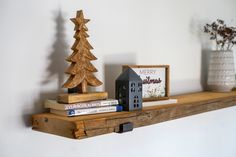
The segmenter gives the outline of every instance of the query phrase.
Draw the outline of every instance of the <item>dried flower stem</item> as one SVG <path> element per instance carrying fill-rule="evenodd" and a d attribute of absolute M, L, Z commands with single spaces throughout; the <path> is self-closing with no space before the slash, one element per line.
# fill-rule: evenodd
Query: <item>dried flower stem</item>
<path fill-rule="evenodd" d="M 234 27 L 227 27 L 223 20 L 217 19 L 217 21 L 212 23 L 213 24 L 206 24 L 204 27 L 204 32 L 209 34 L 210 36 L 210 40 L 215 40 L 216 44 L 216 49 L 219 50 L 231 50 L 236 43 L 236 40 L 233 39 L 236 37 L 236 28 Z"/>

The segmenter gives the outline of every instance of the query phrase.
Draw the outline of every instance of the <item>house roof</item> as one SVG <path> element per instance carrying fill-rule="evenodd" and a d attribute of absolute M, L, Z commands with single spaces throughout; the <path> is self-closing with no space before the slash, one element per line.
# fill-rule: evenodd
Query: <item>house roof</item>
<path fill-rule="evenodd" d="M 142 79 L 138 76 L 140 75 L 136 75 L 138 74 L 130 68 L 126 69 L 123 73 L 121 73 L 117 79 L 116 80 L 116 81 L 120 80 L 121 81 L 142 81 Z"/>

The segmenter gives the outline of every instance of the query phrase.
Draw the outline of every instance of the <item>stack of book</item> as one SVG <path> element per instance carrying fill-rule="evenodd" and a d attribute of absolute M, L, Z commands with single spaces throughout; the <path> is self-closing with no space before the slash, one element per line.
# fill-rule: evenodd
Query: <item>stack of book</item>
<path fill-rule="evenodd" d="M 122 111 L 123 107 L 118 104 L 118 100 L 112 99 L 108 99 L 106 100 L 102 100 L 86 102 L 77 103 L 71 104 L 67 104 L 59 103 L 55 100 L 46 100 L 43 107 L 51 109 L 50 110 L 50 112 L 59 115 L 72 117 L 70 116 L 77 116 L 82 115 L 93 114 L 109 112 L 115 112 Z"/>

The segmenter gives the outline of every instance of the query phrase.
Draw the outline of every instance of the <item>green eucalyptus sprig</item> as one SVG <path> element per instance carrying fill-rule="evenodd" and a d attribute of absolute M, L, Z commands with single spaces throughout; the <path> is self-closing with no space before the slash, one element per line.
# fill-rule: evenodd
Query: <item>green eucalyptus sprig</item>
<path fill-rule="evenodd" d="M 234 27 L 228 27 L 223 20 L 217 19 L 216 22 L 211 23 L 213 24 L 206 24 L 204 27 L 204 32 L 209 34 L 210 36 L 210 40 L 214 40 L 216 43 L 216 49 L 219 50 L 231 50 L 236 43 L 235 36 L 236 38 L 236 28 Z"/>

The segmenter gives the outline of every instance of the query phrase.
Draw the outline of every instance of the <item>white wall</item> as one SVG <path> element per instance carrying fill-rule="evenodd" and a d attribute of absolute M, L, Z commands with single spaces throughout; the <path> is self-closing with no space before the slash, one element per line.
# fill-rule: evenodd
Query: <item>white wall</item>
<path fill-rule="evenodd" d="M 154 157 L 158 156 L 165 157 L 236 157 L 236 125 L 235 121 L 236 107 L 229 108 L 180 119 L 146 127 L 136 129 L 132 132 L 124 134 L 110 134 L 78 141 L 39 132 L 32 131 L 28 120 L 31 114 L 43 112 L 42 101 L 46 98 L 55 97 L 63 80 L 64 62 L 64 56 L 71 52 L 69 48 L 73 42 L 73 25 L 68 19 L 75 16 L 76 10 L 83 9 L 85 16 L 91 19 L 89 25 L 90 42 L 95 48 L 93 52 L 99 59 L 92 63 L 97 66 L 99 71 L 97 75 L 106 84 L 98 89 L 106 89 L 113 96 L 114 80 L 120 72 L 120 64 L 169 64 L 171 68 L 171 95 L 202 90 L 201 81 L 205 72 L 204 67 L 205 60 L 203 51 L 211 46 L 205 45 L 199 30 L 203 23 L 221 18 L 232 24 L 236 25 L 236 0 L 230 0 L 161 0 L 99 0 L 95 1 L 35 0 L 0 0 L 0 63 L 1 75 L 0 79 L 1 89 L 0 140 L 0 157 L 26 156 L 43 157 L 55 156 L 59 157 L 72 156 L 86 157 L 97 156 L 107 157 L 132 156 L 141 157 L 145 156 Z M 61 19 L 58 15 L 61 10 Z"/>

